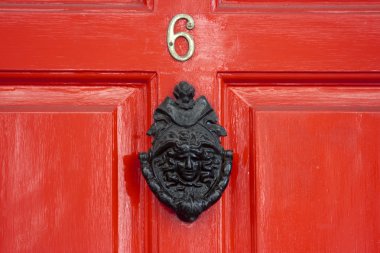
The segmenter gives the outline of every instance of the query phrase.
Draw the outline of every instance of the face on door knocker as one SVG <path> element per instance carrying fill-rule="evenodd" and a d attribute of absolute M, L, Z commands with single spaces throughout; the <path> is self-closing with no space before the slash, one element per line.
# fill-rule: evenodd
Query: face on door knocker
<path fill-rule="evenodd" d="M 174 94 L 176 100 L 168 98 L 157 108 L 154 114 L 154 122 L 147 134 L 154 137 L 152 148 L 146 153 L 140 153 L 142 172 L 148 184 L 157 197 L 165 204 L 174 209 L 180 219 L 189 222 L 193 221 L 205 210 L 217 201 L 221 196 L 228 183 L 232 160 L 232 151 L 225 151 L 220 143 L 220 136 L 226 136 L 225 128 L 217 124 L 217 116 L 203 95 L 195 101 L 193 97 L 195 92 L 194 88 L 186 82 L 181 82 L 175 87 Z"/>

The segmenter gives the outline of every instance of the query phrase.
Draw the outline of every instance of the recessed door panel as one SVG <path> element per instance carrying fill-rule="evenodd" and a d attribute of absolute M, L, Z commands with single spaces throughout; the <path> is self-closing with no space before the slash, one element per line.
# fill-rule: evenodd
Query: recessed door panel
<path fill-rule="evenodd" d="M 378 185 L 380 164 L 380 89 L 374 86 L 376 81 L 362 79 L 362 83 L 353 83 L 360 80 L 336 80 L 339 76 L 323 78 L 316 76 L 317 83 L 312 81 L 313 76 L 281 75 L 271 78 L 269 73 L 266 78 L 256 76 L 259 80 L 246 80 L 236 84 L 239 77 L 235 74 L 235 82 L 225 81 L 226 96 L 225 117 L 228 131 L 234 132 L 228 137 L 228 143 L 233 146 L 238 154 L 234 164 L 238 169 L 233 171 L 229 193 L 224 204 L 224 211 L 231 218 L 225 222 L 228 228 L 226 237 L 233 237 L 227 246 L 230 251 L 245 251 L 254 249 L 258 252 L 327 252 L 376 252 L 380 250 L 378 243 L 380 236 L 380 203 L 378 199 L 380 192 Z M 240 234 L 251 238 L 251 243 L 239 243 Z"/>
<path fill-rule="evenodd" d="M 93 82 L 91 74 L 76 77 L 69 73 L 43 73 L 28 75 L 14 73 L 9 76 L 3 76 L 3 81 L 11 84 L 0 87 L 0 159 L 1 163 L 0 186 L 0 252 L 54 252 L 114 252 L 118 250 L 141 252 L 144 246 L 140 242 L 149 224 L 145 224 L 140 221 L 149 219 L 145 211 L 150 204 L 145 194 L 137 164 L 137 152 L 145 147 L 146 141 L 144 130 L 148 120 L 141 116 L 139 121 L 134 120 L 139 113 L 147 113 L 150 109 L 146 102 L 152 76 L 141 74 L 138 80 L 134 74 L 116 73 L 104 73 L 102 77 Z"/>

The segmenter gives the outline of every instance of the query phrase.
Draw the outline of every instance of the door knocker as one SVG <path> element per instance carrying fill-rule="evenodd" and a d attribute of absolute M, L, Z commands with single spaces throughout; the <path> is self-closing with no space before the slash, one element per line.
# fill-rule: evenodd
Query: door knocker
<path fill-rule="evenodd" d="M 160 201 L 172 208 L 180 219 L 187 222 L 192 222 L 204 211 L 216 202 L 220 198 L 228 183 L 232 165 L 232 151 L 226 150 L 221 146 L 220 137 L 227 135 L 225 129 L 217 123 L 217 116 L 205 97 L 201 96 L 197 100 L 193 100 L 195 89 L 186 82 L 180 82 L 175 88 L 173 93 L 176 100 L 167 97 L 154 113 L 154 122 L 146 134 L 155 137 L 148 153 L 140 153 L 139 157 L 143 174 L 150 188 Z"/>

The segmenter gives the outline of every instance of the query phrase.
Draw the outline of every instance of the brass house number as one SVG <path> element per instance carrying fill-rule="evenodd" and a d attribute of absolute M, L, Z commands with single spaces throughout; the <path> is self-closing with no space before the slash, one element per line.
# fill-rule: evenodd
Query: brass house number
<path fill-rule="evenodd" d="M 175 16 L 174 16 L 170 22 L 169 25 L 167 33 L 167 44 L 169 51 L 170 55 L 175 59 L 182 62 L 186 61 L 191 58 L 193 54 L 195 49 L 193 37 L 189 34 L 185 32 L 182 32 L 174 33 L 174 28 L 177 21 L 181 19 L 185 19 L 187 22 L 186 27 L 188 30 L 192 30 L 195 26 L 195 23 L 193 19 L 190 15 L 186 14 L 179 14 Z M 188 50 L 186 54 L 182 56 L 177 53 L 175 47 L 175 42 L 179 37 L 183 37 L 187 41 L 188 45 Z"/>

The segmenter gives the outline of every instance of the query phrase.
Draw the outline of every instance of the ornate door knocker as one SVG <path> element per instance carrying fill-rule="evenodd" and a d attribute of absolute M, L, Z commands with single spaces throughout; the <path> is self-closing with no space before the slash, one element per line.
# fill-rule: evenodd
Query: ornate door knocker
<path fill-rule="evenodd" d="M 140 153 L 139 157 L 143 174 L 150 188 L 160 201 L 172 208 L 180 219 L 187 222 L 192 222 L 205 210 L 215 203 L 221 196 L 228 183 L 232 165 L 232 151 L 224 149 L 220 143 L 220 136 L 226 136 L 225 128 L 217 124 L 217 116 L 205 97 L 201 96 L 197 100 L 193 100 L 195 89 L 186 82 L 180 82 L 174 89 L 175 100 L 167 97 L 161 105 L 155 110 L 154 121 L 147 134 L 154 137 L 152 146 L 148 153 Z"/>

